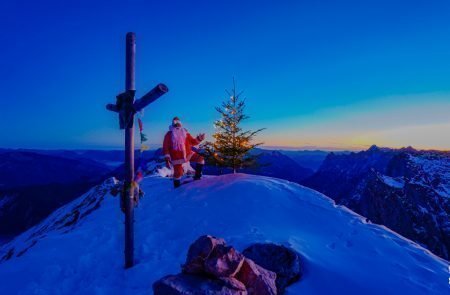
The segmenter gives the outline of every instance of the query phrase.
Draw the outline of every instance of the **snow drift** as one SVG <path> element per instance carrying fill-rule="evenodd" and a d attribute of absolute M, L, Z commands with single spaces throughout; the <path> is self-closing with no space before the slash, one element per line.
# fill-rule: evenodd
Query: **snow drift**
<path fill-rule="evenodd" d="M 128 270 L 123 270 L 123 216 L 119 208 L 118 199 L 109 194 L 109 182 L 94 188 L 85 195 L 56 211 L 42 223 L 32 228 L 4 246 L 0 254 L 0 294 L 151 294 L 151 283 L 165 275 L 177 273 L 186 256 L 189 244 L 201 235 L 208 234 L 224 238 L 227 242 L 240 250 L 255 242 L 272 242 L 292 247 L 302 255 L 302 264 L 304 275 L 300 281 L 287 289 L 287 294 L 331 294 L 338 293 L 361 294 L 396 294 L 401 291 L 407 294 L 448 294 L 448 262 L 432 254 L 427 250 L 381 226 L 366 223 L 364 218 L 343 207 L 338 206 L 330 199 L 312 190 L 293 183 L 273 178 L 241 174 L 205 178 L 201 181 L 189 183 L 174 191 L 170 179 L 154 176 L 146 178 L 141 185 L 146 193 L 135 212 L 135 223 L 136 266 Z"/>

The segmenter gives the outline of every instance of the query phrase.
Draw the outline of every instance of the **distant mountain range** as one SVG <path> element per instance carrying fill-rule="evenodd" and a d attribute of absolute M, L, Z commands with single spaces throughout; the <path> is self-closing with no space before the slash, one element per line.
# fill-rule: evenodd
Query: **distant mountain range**
<path fill-rule="evenodd" d="M 27 151 L 3 150 L 0 153 L 0 236 L 7 235 L 13 235 L 21 232 L 40 221 L 57 208 L 69 202 L 100 182 L 111 173 L 112 168 L 99 162 L 84 158 L 68 158 L 41 153 Z"/>
<path fill-rule="evenodd" d="M 279 178 L 287 180 L 294 182 L 299 182 L 312 175 L 314 171 L 313 169 L 307 168 L 283 153 L 279 151 L 259 150 L 259 155 L 258 162 L 259 166 L 255 168 L 249 168 L 240 170 L 240 172 L 245 173 Z"/>
<path fill-rule="evenodd" d="M 440 151 L 419 151 L 412 148 L 395 149 L 372 147 L 366 151 L 355 153 L 337 155 L 332 152 L 327 156 L 317 172 L 302 183 L 332 198 L 339 204 L 344 205 L 367 218 L 373 222 L 384 225 L 410 239 L 423 245 L 436 254 L 448 260 L 450 248 L 450 152 Z"/>
<path fill-rule="evenodd" d="M 84 160 L 89 160 L 93 161 L 98 162 L 105 165 L 114 167 L 123 164 L 124 156 L 123 150 L 51 150 L 29 149 L 0 149 L 0 154 L 4 153 L 17 152 L 33 153 L 37 154 L 60 157 L 65 159 Z"/>
<path fill-rule="evenodd" d="M 269 176 L 288 180 L 294 182 L 299 182 L 310 176 L 314 173 L 313 169 L 307 168 L 301 165 L 290 157 L 279 151 L 272 150 L 256 149 L 254 153 L 258 155 L 258 165 L 253 168 L 238 169 L 240 173 L 244 173 L 256 175 Z M 220 169 L 210 166 L 205 168 L 205 174 L 215 175 L 232 173 L 231 169 Z"/>
<path fill-rule="evenodd" d="M 330 152 L 318 150 L 311 151 L 305 150 L 293 151 L 295 150 L 277 150 L 281 153 L 287 156 L 296 162 L 296 163 L 305 168 L 311 169 L 312 171 L 316 171 L 320 166 Z"/>

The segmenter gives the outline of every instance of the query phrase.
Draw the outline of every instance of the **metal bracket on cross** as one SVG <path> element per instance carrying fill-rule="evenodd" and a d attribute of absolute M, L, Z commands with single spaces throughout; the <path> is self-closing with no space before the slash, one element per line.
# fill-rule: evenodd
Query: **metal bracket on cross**
<path fill-rule="evenodd" d="M 119 121 L 120 129 L 131 128 L 133 127 L 133 120 L 131 120 L 132 115 L 140 111 L 150 104 L 155 101 L 164 94 L 168 92 L 168 87 L 164 84 L 160 83 L 146 94 L 142 97 L 140 99 L 134 100 L 136 90 L 128 90 L 116 96 L 116 104 L 106 104 L 107 111 L 108 110 L 119 113 Z"/>

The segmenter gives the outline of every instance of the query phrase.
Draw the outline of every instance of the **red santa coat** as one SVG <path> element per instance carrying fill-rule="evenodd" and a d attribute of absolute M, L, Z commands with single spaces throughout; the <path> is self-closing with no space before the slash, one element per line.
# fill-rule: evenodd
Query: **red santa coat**
<path fill-rule="evenodd" d="M 184 140 L 184 150 L 181 148 L 176 148 L 174 145 L 174 139 L 172 131 L 168 131 L 164 137 L 163 146 L 163 153 L 165 157 L 170 159 L 173 165 L 179 165 L 189 161 L 193 154 L 192 147 L 198 145 L 202 141 L 197 138 L 195 138 L 184 128 L 185 133 Z"/>

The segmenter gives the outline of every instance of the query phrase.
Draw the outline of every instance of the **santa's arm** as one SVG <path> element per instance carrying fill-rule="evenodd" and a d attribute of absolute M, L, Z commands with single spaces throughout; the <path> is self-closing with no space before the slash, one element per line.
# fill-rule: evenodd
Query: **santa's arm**
<path fill-rule="evenodd" d="M 204 138 L 204 135 L 201 134 L 194 138 L 190 133 L 187 133 L 187 137 L 186 138 L 189 143 L 193 146 L 195 146 L 201 143 L 201 142 Z"/>

